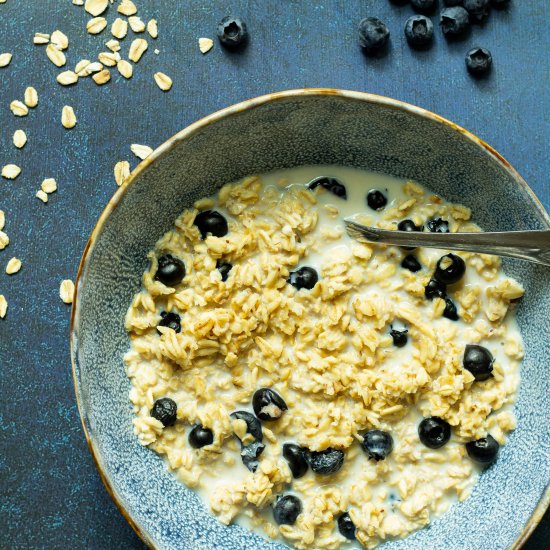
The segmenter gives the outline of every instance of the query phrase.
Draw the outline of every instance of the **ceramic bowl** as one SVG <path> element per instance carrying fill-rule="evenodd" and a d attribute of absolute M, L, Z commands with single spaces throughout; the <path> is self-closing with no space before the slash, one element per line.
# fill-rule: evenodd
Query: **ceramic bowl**
<path fill-rule="evenodd" d="M 124 316 L 147 265 L 146 255 L 160 236 L 170 228 L 178 214 L 197 199 L 214 193 L 221 185 L 248 175 L 305 164 L 333 164 L 357 167 L 416 180 L 447 199 L 471 206 L 476 221 L 487 230 L 549 229 L 550 218 L 520 175 L 493 149 L 468 132 L 434 114 L 402 102 L 363 93 L 323 89 L 282 92 L 253 99 L 208 116 L 175 135 L 142 162 L 109 202 L 90 238 L 80 265 L 72 322 L 72 355 L 76 394 L 86 436 L 104 483 L 128 521 L 147 544 L 155 548 L 218 549 L 230 550 L 284 548 L 238 526 L 225 527 L 215 519 L 195 495 L 169 473 L 161 457 L 139 445 L 132 429 L 132 411 L 128 396 L 130 385 L 121 360 L 130 343 L 124 329 Z M 518 424 L 495 465 L 483 474 L 471 497 L 425 528 L 402 540 L 387 542 L 387 549 L 496 549 L 519 548 L 539 521 L 548 505 L 547 485 L 550 478 L 548 454 L 550 397 L 548 374 L 550 351 L 550 270 L 525 263 L 504 260 L 505 270 L 524 284 L 527 292 L 517 313 L 526 348 L 516 412 Z"/>

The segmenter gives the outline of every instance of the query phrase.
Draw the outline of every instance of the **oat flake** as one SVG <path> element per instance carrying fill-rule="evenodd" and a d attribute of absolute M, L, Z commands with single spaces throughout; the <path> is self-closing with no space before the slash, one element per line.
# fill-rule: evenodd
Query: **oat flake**
<path fill-rule="evenodd" d="M 6 248 L 9 244 L 10 241 L 8 235 L 2 231 L 0 231 L 0 250 L 2 250 Z"/>
<path fill-rule="evenodd" d="M 0 210 L 0 231 L 4 228 L 5 224 L 5 215 L 4 211 Z"/>
<path fill-rule="evenodd" d="M 115 180 L 118 186 L 122 185 L 125 179 L 129 176 L 130 172 L 130 165 L 128 161 L 120 161 L 115 164 L 114 170 L 114 174 Z"/>
<path fill-rule="evenodd" d="M 57 46 L 62 50 L 64 50 L 68 48 L 69 44 L 69 40 L 67 36 L 62 32 L 58 30 L 56 30 L 51 34 L 51 38 L 50 39 L 53 44 Z"/>
<path fill-rule="evenodd" d="M 99 34 L 104 30 L 107 25 L 107 20 L 103 17 L 96 17 L 90 20 L 89 20 L 86 26 L 87 32 L 90 34 Z"/>
<path fill-rule="evenodd" d="M 119 41 L 114 39 L 111 39 L 105 44 L 108 49 L 115 53 L 120 51 L 121 47 Z"/>
<path fill-rule="evenodd" d="M 11 61 L 12 57 L 12 54 L 10 53 L 3 53 L 1 54 L 0 55 L 0 67 L 5 67 L 9 65 Z"/>
<path fill-rule="evenodd" d="M 13 257 L 8 261 L 5 272 L 9 275 L 12 275 L 16 273 L 21 269 L 22 265 L 21 261 L 15 257 Z"/>
<path fill-rule="evenodd" d="M 35 88 L 34 88 L 30 86 L 25 89 L 24 96 L 24 101 L 27 107 L 34 108 L 38 105 L 38 94 Z"/>
<path fill-rule="evenodd" d="M 80 60 L 76 65 L 74 71 L 75 72 L 79 75 L 77 76 L 83 76 L 79 74 L 83 69 L 84 69 L 91 63 L 89 60 L 83 59 L 84 60 Z"/>
<path fill-rule="evenodd" d="M 133 32 L 138 33 L 144 32 L 146 27 L 144 22 L 137 16 L 133 16 L 128 18 L 129 25 Z"/>
<path fill-rule="evenodd" d="M 209 38 L 199 38 L 198 42 L 200 51 L 204 54 L 211 50 L 213 46 L 213 40 Z"/>
<path fill-rule="evenodd" d="M 111 33 L 115 38 L 122 39 L 127 35 L 128 27 L 128 22 L 118 17 L 112 24 L 111 29 Z"/>
<path fill-rule="evenodd" d="M 158 25 L 156 19 L 151 19 L 147 24 L 147 31 L 151 37 L 151 38 L 156 39 L 158 36 Z"/>
<path fill-rule="evenodd" d="M 34 37 L 33 38 L 33 43 L 37 45 L 41 45 L 46 44 L 50 41 L 50 35 L 45 33 L 35 33 Z"/>
<path fill-rule="evenodd" d="M 123 15 L 128 16 L 129 16 L 133 15 L 137 13 L 137 9 L 134 3 L 130 0 L 122 0 L 117 9 L 117 11 Z"/>
<path fill-rule="evenodd" d="M 103 85 L 110 81 L 111 75 L 110 77 L 110 72 L 107 68 L 93 75 L 92 78 L 98 85 Z"/>
<path fill-rule="evenodd" d="M 93 73 L 99 72 L 103 69 L 103 65 L 101 63 L 97 62 L 91 62 L 93 63 L 88 63 L 88 65 L 78 72 L 78 76 L 80 77 L 84 77 L 88 76 Z"/>
<path fill-rule="evenodd" d="M 103 13 L 107 9 L 109 2 L 108 0 L 86 0 L 84 6 L 86 12 L 93 16 L 97 16 Z"/>
<path fill-rule="evenodd" d="M 15 146 L 16 147 L 20 149 L 27 143 L 27 137 L 24 131 L 20 129 L 16 130 L 13 136 L 13 142 Z M 1 230 L 1 225 L 0 228 Z"/>
<path fill-rule="evenodd" d="M 56 191 L 57 191 L 57 187 L 56 180 L 53 178 L 46 178 L 48 179 L 44 179 L 41 185 L 41 190 L 48 194 L 52 193 Z"/>
<path fill-rule="evenodd" d="M 39 199 L 44 203 L 47 203 L 48 201 L 48 195 L 42 190 L 37 191 L 37 192 L 35 196 Z"/>
<path fill-rule="evenodd" d="M 62 301 L 66 304 L 70 304 L 73 302 L 75 286 L 72 280 L 62 280 L 60 285 L 59 294 Z"/>
<path fill-rule="evenodd" d="M 2 177 L 6 179 L 14 180 L 15 179 L 19 176 L 21 172 L 21 168 L 18 166 L 14 164 L 8 164 L 3 167 L 1 173 Z"/>
<path fill-rule="evenodd" d="M 7 311 L 8 304 L 6 299 L 5 296 L 0 294 L 0 318 L 5 318 Z"/>
<path fill-rule="evenodd" d="M 28 107 L 22 102 L 18 100 L 15 100 L 10 103 L 10 109 L 15 116 L 23 117 L 28 115 Z"/>
<path fill-rule="evenodd" d="M 118 61 L 120 60 L 120 55 L 116 53 L 110 52 L 102 52 L 98 55 L 98 59 L 103 65 L 108 66 L 116 66 Z"/>
<path fill-rule="evenodd" d="M 78 81 L 78 76 L 75 72 L 68 70 L 59 74 L 56 78 L 57 82 L 62 85 L 66 86 L 74 84 Z"/>
<path fill-rule="evenodd" d="M 172 81 L 170 77 L 169 77 L 165 74 L 161 72 L 156 72 L 154 76 L 155 81 L 160 89 L 164 91 L 168 91 L 171 89 L 172 85 Z"/>
<path fill-rule="evenodd" d="M 129 59 L 136 63 L 140 60 L 142 56 L 148 47 L 147 40 L 139 38 L 133 41 L 130 47 L 129 54 Z"/>
<path fill-rule="evenodd" d="M 52 63 L 59 67 L 66 65 L 66 58 L 65 54 L 54 45 L 50 43 L 46 48 L 46 53 L 48 57 Z"/>
<path fill-rule="evenodd" d="M 133 74 L 133 67 L 128 61 L 121 59 L 117 64 L 117 68 L 120 74 L 127 79 L 131 78 Z"/>
<path fill-rule="evenodd" d="M 77 122 L 76 116 L 72 107 L 67 105 L 63 107 L 61 120 L 63 126 L 67 129 L 71 129 L 76 126 Z"/>
<path fill-rule="evenodd" d="M 153 149 L 150 147 L 144 145 L 136 144 L 132 144 L 131 146 L 131 150 L 134 154 L 135 155 L 142 160 L 146 158 L 152 153 Z"/>

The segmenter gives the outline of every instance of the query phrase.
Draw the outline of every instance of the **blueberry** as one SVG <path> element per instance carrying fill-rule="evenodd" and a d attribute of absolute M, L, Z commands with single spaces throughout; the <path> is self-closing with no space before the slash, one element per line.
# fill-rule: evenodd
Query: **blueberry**
<path fill-rule="evenodd" d="M 308 450 L 295 444 L 289 443 L 285 443 L 283 446 L 283 457 L 288 461 L 289 467 L 294 478 L 299 478 L 304 476 L 308 469 L 308 462 L 307 460 Z"/>
<path fill-rule="evenodd" d="M 248 38 L 247 26 L 243 20 L 237 17 L 228 17 L 223 18 L 217 25 L 217 36 L 223 46 L 230 48 L 235 48 L 244 44 Z"/>
<path fill-rule="evenodd" d="M 367 203 L 370 208 L 374 210 L 382 210 L 387 204 L 387 197 L 380 191 L 375 189 L 368 192 L 367 198 Z"/>
<path fill-rule="evenodd" d="M 273 390 L 269 388 L 261 388 L 254 393 L 252 401 L 254 412 L 259 419 L 263 421 L 270 421 L 279 419 L 288 408 L 285 402 L 281 396 Z"/>
<path fill-rule="evenodd" d="M 482 76 L 489 72 L 492 66 L 492 56 L 489 50 L 479 47 L 475 47 L 468 52 L 465 59 L 466 65 L 469 73 L 475 76 Z"/>
<path fill-rule="evenodd" d="M 393 440 L 391 435 L 387 432 L 376 429 L 372 429 L 365 433 L 363 437 L 363 441 L 361 445 L 363 449 L 368 455 L 369 459 L 372 459 L 376 461 L 384 460 L 393 450 Z"/>
<path fill-rule="evenodd" d="M 221 279 L 223 282 L 227 281 L 229 274 L 229 273 L 233 266 L 231 263 L 225 262 L 218 260 L 216 266 L 221 275 Z"/>
<path fill-rule="evenodd" d="M 359 25 L 359 40 L 360 44 L 364 49 L 366 53 L 373 53 L 382 49 L 387 43 L 389 39 L 390 33 L 386 25 L 379 19 L 375 17 L 369 17 L 362 19 Z"/>
<path fill-rule="evenodd" d="M 166 427 L 171 426 L 175 423 L 177 416 L 177 406 L 174 400 L 170 398 L 160 398 L 155 401 L 151 410 L 150 413 L 152 417 L 158 420 Z"/>
<path fill-rule="evenodd" d="M 412 8 L 421 13 L 429 13 L 433 12 L 437 4 L 437 0 L 412 0 L 410 1 Z"/>
<path fill-rule="evenodd" d="M 449 233 L 449 225 L 448 221 L 444 220 L 441 218 L 435 218 L 427 221 L 426 224 L 430 232 L 443 233 Z"/>
<path fill-rule="evenodd" d="M 345 186 L 335 178 L 327 177 L 319 177 L 314 180 L 308 185 L 308 189 L 313 190 L 317 187 L 320 186 L 340 198 L 347 200 L 347 192 Z"/>
<path fill-rule="evenodd" d="M 449 441 L 451 433 L 451 428 L 449 424 L 441 418 L 432 416 L 422 420 L 418 428 L 418 432 L 420 440 L 423 444 L 429 448 L 434 449 L 440 448 Z"/>
<path fill-rule="evenodd" d="M 263 437 L 262 429 L 260 421 L 251 413 L 246 411 L 236 411 L 230 414 L 231 418 L 239 420 L 244 420 L 247 425 L 247 432 L 254 437 L 256 441 L 262 441 Z"/>
<path fill-rule="evenodd" d="M 179 315 L 175 313 L 171 312 L 167 312 L 163 311 L 161 314 L 161 319 L 158 325 L 159 326 L 171 328 L 173 330 L 177 333 L 181 333 L 181 319 Z M 157 333 L 161 334 L 161 332 L 157 329 Z"/>
<path fill-rule="evenodd" d="M 484 465 L 488 465 L 496 460 L 499 450 L 499 443 L 489 434 L 484 438 L 478 439 L 478 440 L 466 443 L 466 449 L 469 456 L 474 461 Z"/>
<path fill-rule="evenodd" d="M 444 4 L 447 6 L 457 6 L 462 5 L 463 0 L 443 0 Z"/>
<path fill-rule="evenodd" d="M 302 511 L 302 504 L 299 498 L 293 495 L 285 495 L 277 499 L 274 509 L 274 518 L 277 524 L 282 525 L 282 524 L 293 525 Z"/>
<path fill-rule="evenodd" d="M 155 279 L 167 286 L 171 286 L 172 287 L 180 283 L 185 276 L 186 272 L 185 266 L 183 262 L 169 254 L 164 255 L 159 257 L 157 261 L 158 264 Z"/>
<path fill-rule="evenodd" d="M 422 227 L 417 226 L 413 221 L 409 219 L 406 219 L 399 222 L 397 228 L 400 231 L 410 232 L 421 231 Z M 407 247 L 403 246 L 402 248 L 408 250 L 413 250 L 416 248 L 414 247 Z"/>
<path fill-rule="evenodd" d="M 350 517 L 349 512 L 345 512 L 339 516 L 337 520 L 338 529 L 340 533 L 344 537 L 349 540 L 355 540 L 356 527 Z"/>
<path fill-rule="evenodd" d="M 413 15 L 406 22 L 404 32 L 409 45 L 413 47 L 424 47 L 431 44 L 433 40 L 434 29 L 432 21 L 428 17 L 421 15 Z"/>
<path fill-rule="evenodd" d="M 295 271 L 290 273 L 287 282 L 293 286 L 298 290 L 305 288 L 305 289 L 310 290 L 314 287 L 318 280 L 318 275 L 316 270 L 310 267 L 303 267 Z"/>
<path fill-rule="evenodd" d="M 442 316 L 453 321 L 457 321 L 459 318 L 456 305 L 454 303 L 448 296 L 444 296 L 445 303 L 445 307 Z"/>
<path fill-rule="evenodd" d="M 193 223 L 197 226 L 201 234 L 202 239 L 206 238 L 208 234 L 218 237 L 224 237 L 228 232 L 228 225 L 227 221 L 223 215 L 216 211 L 206 210 L 197 214 Z"/>
<path fill-rule="evenodd" d="M 509 5 L 510 1 L 511 0 L 491 0 L 491 4 L 494 8 L 499 9 L 503 9 L 507 7 Z"/>
<path fill-rule="evenodd" d="M 435 279 L 431 279 L 428 283 L 425 288 L 425 296 L 430 300 L 436 297 L 443 298 L 445 297 L 446 286 Z"/>
<path fill-rule="evenodd" d="M 442 31 L 445 36 L 450 38 L 457 37 L 464 35 L 469 28 L 469 14 L 462 6 L 456 6 L 443 9 L 440 16 L 440 24 Z"/>
<path fill-rule="evenodd" d="M 463 277 L 466 268 L 464 260 L 460 256 L 450 253 L 443 256 L 438 260 L 434 274 L 434 278 L 441 283 L 448 285 L 455 284 Z"/>
<path fill-rule="evenodd" d="M 402 259 L 401 266 L 405 269 L 407 269 L 412 272 L 417 272 L 422 269 L 422 267 L 420 263 L 414 255 L 409 254 Z"/>
<path fill-rule="evenodd" d="M 490 0 L 463 0 L 463 6 L 468 12 L 470 17 L 470 21 L 474 23 L 481 23 L 485 21 L 488 17 L 490 12 Z"/>
<path fill-rule="evenodd" d="M 189 444 L 194 448 L 198 449 L 208 445 L 212 444 L 214 439 L 213 432 L 209 428 L 205 428 L 202 424 L 196 424 L 192 429 L 189 434 L 188 439 Z"/>
<path fill-rule="evenodd" d="M 491 377 L 493 368 L 494 359 L 490 351 L 484 347 L 479 345 L 466 345 L 463 360 L 463 364 L 464 368 L 472 373 L 476 381 L 484 381 Z"/>
<path fill-rule="evenodd" d="M 314 451 L 309 454 L 309 464 L 313 472 L 318 474 L 325 475 L 336 473 L 342 467 L 344 460 L 344 452 L 341 450 L 332 448 L 328 448 L 323 451 Z"/>
<path fill-rule="evenodd" d="M 406 329 L 402 331 L 391 329 L 390 334 L 393 340 L 393 344 L 397 347 L 404 347 L 407 343 L 408 338 L 407 336 L 408 330 Z"/>
<path fill-rule="evenodd" d="M 259 457 L 265 449 L 265 445 L 259 441 L 255 441 L 245 446 L 241 446 L 241 458 L 243 463 L 251 472 L 255 472 L 259 465 Z"/>

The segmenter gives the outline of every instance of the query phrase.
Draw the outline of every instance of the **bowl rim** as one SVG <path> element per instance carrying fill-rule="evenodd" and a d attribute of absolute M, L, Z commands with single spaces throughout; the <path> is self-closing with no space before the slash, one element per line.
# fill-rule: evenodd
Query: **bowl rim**
<path fill-rule="evenodd" d="M 80 289 L 84 282 L 87 265 L 96 241 L 112 212 L 117 208 L 133 181 L 145 170 L 159 158 L 180 143 L 209 125 L 226 118 L 263 105 L 297 97 L 314 97 L 335 96 L 393 108 L 446 126 L 454 130 L 486 151 L 530 196 L 545 222 L 550 228 L 550 217 L 544 207 L 528 184 L 509 162 L 492 147 L 474 134 L 453 122 L 430 111 L 406 102 L 371 93 L 330 88 L 301 88 L 266 94 L 234 104 L 203 117 L 172 136 L 154 150 L 146 159 L 142 160 L 116 191 L 102 211 L 86 244 L 81 258 L 75 282 L 75 289 L 70 322 L 70 347 L 73 381 L 77 405 L 85 437 L 95 465 L 107 491 L 123 516 L 135 532 L 147 546 L 154 549 L 158 548 L 151 536 L 138 522 L 125 507 L 109 476 L 105 470 L 102 458 L 96 445 L 90 434 L 88 414 L 83 401 L 79 375 L 77 329 L 80 317 Z M 518 537 L 508 550 L 519 550 L 526 542 L 541 520 L 550 505 L 550 481 L 549 481 L 531 516 Z"/>

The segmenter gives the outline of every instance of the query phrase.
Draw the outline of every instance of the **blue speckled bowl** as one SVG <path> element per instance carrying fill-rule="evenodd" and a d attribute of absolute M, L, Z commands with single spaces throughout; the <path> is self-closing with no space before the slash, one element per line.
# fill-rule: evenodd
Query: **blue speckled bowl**
<path fill-rule="evenodd" d="M 171 475 L 158 455 L 139 445 L 132 431 L 132 414 L 128 396 L 129 387 L 121 357 L 130 345 L 122 321 L 133 294 L 140 289 L 142 273 L 147 266 L 146 254 L 182 210 L 225 183 L 247 175 L 303 164 L 342 164 L 415 179 L 447 199 L 471 206 L 476 221 L 487 230 L 541 229 L 550 227 L 549 216 L 517 172 L 497 153 L 473 135 L 432 113 L 397 101 L 363 93 L 328 90 L 298 90 L 259 97 L 208 116 L 173 137 L 142 162 L 108 204 L 89 241 L 81 263 L 72 320 L 72 350 L 75 387 L 84 429 L 93 455 L 109 492 L 137 533 L 152 547 L 162 548 L 242 550 L 264 548 L 283 548 L 237 526 L 226 527 L 216 521 L 193 493 Z M 542 516 L 550 500 L 547 490 L 550 473 L 549 389 L 550 327 L 550 272 L 540 267 L 506 260 L 506 271 L 524 283 L 527 292 L 517 313 L 527 348 L 517 409 L 518 425 L 495 466 L 485 472 L 469 500 L 456 506 L 429 527 L 401 541 L 388 542 L 385 547 L 395 549 L 493 549 L 520 548 Z"/>

